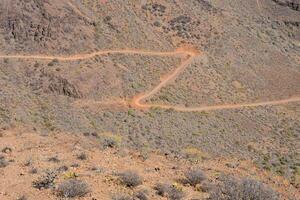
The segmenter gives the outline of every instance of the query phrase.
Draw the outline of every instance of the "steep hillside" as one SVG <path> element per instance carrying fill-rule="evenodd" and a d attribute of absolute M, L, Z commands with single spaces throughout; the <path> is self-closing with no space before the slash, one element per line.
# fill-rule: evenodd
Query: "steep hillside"
<path fill-rule="evenodd" d="M 3 0 L 0 5 L 0 10 L 1 14 L 0 18 L 1 22 L 0 26 L 1 38 L 1 43 L 0 50 L 4 53 L 17 53 L 26 54 L 30 53 L 41 54 L 70 54 L 76 52 L 89 51 L 96 47 L 94 44 L 94 40 L 95 28 L 94 24 L 78 14 L 68 1 L 51 0 Z"/>
<path fill-rule="evenodd" d="M 49 187 L 38 190 L 30 185 L 37 177 L 28 174 L 18 156 L 32 157 L 42 169 L 41 175 L 60 166 L 48 166 L 44 159 L 55 154 L 63 156 L 69 168 L 79 170 L 79 177 L 66 177 L 77 180 L 84 179 L 92 189 L 82 199 L 111 199 L 118 190 L 129 195 L 128 199 L 142 199 L 134 196 L 136 189 L 119 184 L 116 174 L 111 171 L 98 179 L 85 170 L 94 164 L 93 157 L 107 168 L 117 165 L 118 171 L 126 170 L 125 164 L 119 161 L 121 152 L 128 151 L 135 155 L 140 155 L 138 159 L 128 156 L 124 158 L 127 164 L 136 163 L 137 170 L 148 178 L 145 184 L 149 191 L 148 199 L 219 199 L 217 190 L 205 191 L 194 185 L 184 184 L 178 180 L 189 167 L 202 169 L 209 174 L 209 183 L 225 190 L 221 184 L 228 183 L 221 178 L 236 174 L 240 181 L 226 179 L 233 188 L 247 187 L 253 182 L 243 181 L 247 177 L 259 180 L 273 189 L 265 191 L 265 186 L 254 182 L 258 191 L 266 192 L 267 196 L 253 199 L 277 199 L 272 194 L 278 193 L 279 199 L 297 199 L 299 195 L 300 179 L 299 156 L 300 110 L 300 22 L 299 0 L 185 0 L 114 0 L 1 0 L 0 5 L 0 151 L 0 178 L 6 181 L 0 184 L 0 199 L 15 199 L 21 194 L 14 190 L 15 184 L 30 199 L 39 194 L 51 199 L 60 199 L 56 189 L 62 181 L 62 172 L 56 172 Z M 88 161 L 82 167 L 72 167 L 72 147 L 78 141 L 85 141 L 77 147 L 81 149 L 91 145 L 96 148 L 87 149 Z M 160 197 L 154 187 L 156 182 L 173 182 L 166 189 L 171 192 L 174 185 L 184 192 L 176 198 L 166 191 Z M 156 165 L 149 163 L 165 158 L 166 170 L 159 172 Z M 36 142 L 34 147 L 18 148 L 29 144 L 31 140 Z M 62 141 L 67 143 L 63 150 L 58 150 Z M 36 148 L 44 156 L 40 157 L 31 148 Z M 153 173 L 143 169 L 149 167 L 155 169 Z M 158 158 L 147 160 L 147 154 Z M 166 175 L 176 178 L 166 180 Z M 176 165 L 183 166 L 176 172 Z M 234 200 L 244 198 L 236 195 Z M 101 161 L 102 155 L 108 163 Z"/>

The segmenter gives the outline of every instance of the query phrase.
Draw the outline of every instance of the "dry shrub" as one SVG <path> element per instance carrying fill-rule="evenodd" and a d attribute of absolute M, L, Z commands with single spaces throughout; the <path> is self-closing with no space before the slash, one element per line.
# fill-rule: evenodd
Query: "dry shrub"
<path fill-rule="evenodd" d="M 142 184 L 143 181 L 141 176 L 135 172 L 133 171 L 126 171 L 124 172 L 119 174 L 120 180 L 121 178 L 122 183 L 128 187 L 135 187 Z"/>
<path fill-rule="evenodd" d="M 3 168 L 9 165 L 8 161 L 6 161 L 5 157 L 0 155 L 0 168 Z"/>
<path fill-rule="evenodd" d="M 169 184 L 164 184 L 158 183 L 154 188 L 157 192 L 157 194 L 163 197 L 168 197 L 169 200 L 182 200 L 184 198 L 184 194 L 181 190 L 174 186 Z"/>
<path fill-rule="evenodd" d="M 188 184 L 190 184 L 190 185 L 195 187 L 196 185 L 202 183 L 205 179 L 206 181 L 206 176 L 204 172 L 202 170 L 198 169 L 192 169 L 194 170 L 190 170 L 185 173 L 185 178 L 186 178 L 184 182 Z"/>
<path fill-rule="evenodd" d="M 250 179 L 246 179 L 238 180 L 231 177 L 226 177 L 220 185 L 212 190 L 210 196 L 209 200 L 244 200 L 242 199 L 249 200 L 278 200 L 279 198 L 277 193 L 262 183 L 258 181 Z"/>
<path fill-rule="evenodd" d="M 74 179 L 70 179 L 63 182 L 57 187 L 56 191 L 58 196 L 67 198 L 80 197 L 84 196 L 85 195 L 89 192 L 89 186 L 83 181 Z"/>

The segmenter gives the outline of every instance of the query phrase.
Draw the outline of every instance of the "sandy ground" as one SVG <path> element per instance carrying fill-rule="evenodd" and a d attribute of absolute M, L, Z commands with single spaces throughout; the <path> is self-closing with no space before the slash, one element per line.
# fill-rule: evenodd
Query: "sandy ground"
<path fill-rule="evenodd" d="M 274 176 L 258 169 L 249 161 L 236 160 L 228 158 L 221 158 L 217 160 L 211 159 L 195 163 L 191 163 L 185 160 L 175 159 L 164 155 L 160 155 L 154 152 L 150 152 L 146 158 L 143 154 L 123 149 L 103 149 L 98 141 L 93 136 L 73 135 L 66 133 L 52 133 L 48 135 L 42 135 L 29 131 L 15 129 L 13 130 L 3 131 L 0 140 L 0 149 L 7 147 L 11 148 L 12 152 L 1 153 L 6 159 L 10 161 L 8 166 L 4 168 L 0 168 L 0 176 L 2 181 L 0 183 L 0 199 L 10 200 L 14 200 L 23 195 L 31 199 L 59 199 L 55 194 L 54 189 L 49 189 L 39 190 L 32 187 L 32 182 L 36 180 L 48 170 L 54 170 L 65 165 L 68 168 L 66 172 L 60 172 L 54 182 L 56 186 L 61 182 L 66 179 L 68 173 L 73 172 L 78 176 L 77 179 L 84 180 L 89 184 L 91 193 L 80 199 L 96 199 L 100 200 L 110 199 L 113 195 L 122 193 L 131 194 L 135 191 L 142 189 L 148 190 L 150 199 L 163 199 L 155 194 L 153 187 L 158 183 L 178 183 L 178 180 L 182 179 L 185 171 L 191 168 L 199 168 L 203 170 L 208 177 L 208 181 L 213 182 L 222 174 L 233 174 L 238 177 L 251 177 L 262 181 L 268 184 L 283 195 L 283 198 L 299 194 L 287 181 L 282 178 Z M 121 184 L 116 174 L 126 170 L 132 170 L 137 172 L 142 176 L 144 181 L 142 185 L 134 189 L 127 188 Z M 186 199 L 198 198 L 203 199 L 209 194 L 196 191 L 193 187 L 182 185 L 183 190 L 186 195 Z M 80 160 L 76 157 L 83 152 L 87 156 L 87 160 Z M 36 174 L 30 173 L 30 169 L 38 169 Z M 60 161 L 54 162 L 48 161 L 54 157 Z M 228 163 L 235 163 L 236 167 L 229 167 Z"/>

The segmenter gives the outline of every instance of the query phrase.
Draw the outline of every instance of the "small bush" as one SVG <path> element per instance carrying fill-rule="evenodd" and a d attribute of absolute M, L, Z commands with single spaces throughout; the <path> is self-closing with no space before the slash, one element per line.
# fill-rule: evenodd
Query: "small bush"
<path fill-rule="evenodd" d="M 101 167 L 93 167 L 91 168 L 90 169 L 90 170 L 95 172 L 96 173 L 104 173 L 105 171 L 105 169 Z"/>
<path fill-rule="evenodd" d="M 54 63 L 53 62 L 49 62 L 48 65 L 49 66 L 54 66 Z"/>
<path fill-rule="evenodd" d="M 172 187 L 168 194 L 168 198 L 171 200 L 182 200 L 184 197 L 184 193 L 176 188 Z"/>
<path fill-rule="evenodd" d="M 64 172 L 68 171 L 69 168 L 67 166 L 63 165 L 64 166 L 61 166 L 58 168 L 57 169 L 58 172 Z"/>
<path fill-rule="evenodd" d="M 147 193 L 147 191 L 143 190 L 141 190 L 137 192 L 133 195 L 123 194 L 117 194 L 112 197 L 112 200 L 148 200 Z"/>
<path fill-rule="evenodd" d="M 238 180 L 230 177 L 228 179 L 228 177 L 224 179 L 222 184 L 212 190 L 210 196 L 209 200 L 239 200 L 243 199 L 248 200 L 278 200 L 278 194 L 268 187 L 262 183 L 258 181 L 249 179 Z"/>
<path fill-rule="evenodd" d="M 48 62 L 48 66 L 53 66 L 59 62 L 59 60 L 57 59 L 53 59 L 49 64 Z"/>
<path fill-rule="evenodd" d="M 120 180 L 121 178 L 122 183 L 128 187 L 135 187 L 142 184 L 143 180 L 142 179 L 136 172 L 132 171 L 128 171 L 124 172 L 120 174 L 119 173 Z"/>
<path fill-rule="evenodd" d="M 21 196 L 16 199 L 17 200 L 27 200 L 27 197 L 24 195 Z"/>
<path fill-rule="evenodd" d="M 3 168 L 9 165 L 8 161 L 6 161 L 5 157 L 0 155 L 0 168 Z"/>
<path fill-rule="evenodd" d="M 193 169 L 195 170 L 190 170 L 185 173 L 185 179 L 186 177 L 185 183 L 190 184 L 190 185 L 195 187 L 198 183 L 199 184 L 205 180 L 206 180 L 206 176 L 203 171 L 198 169 Z"/>
<path fill-rule="evenodd" d="M 37 168 L 31 168 L 29 171 L 30 174 L 37 174 L 38 172 Z"/>
<path fill-rule="evenodd" d="M 65 173 L 64 173 L 63 177 L 66 179 L 73 179 L 79 176 L 74 172 L 70 171 Z"/>
<path fill-rule="evenodd" d="M 112 200 L 134 200 L 132 197 L 126 194 L 116 194 L 118 195 L 114 195 L 112 198 Z"/>
<path fill-rule="evenodd" d="M 12 148 L 8 147 L 6 147 L 2 149 L 2 152 L 5 153 L 11 153 L 12 152 Z"/>
<path fill-rule="evenodd" d="M 208 193 L 208 192 L 213 190 L 215 186 L 214 184 L 207 182 L 205 182 L 201 183 L 201 184 L 199 188 L 195 188 L 199 190 L 197 191 L 199 191 L 203 192 Z"/>
<path fill-rule="evenodd" d="M 77 163 L 75 163 L 71 164 L 72 169 L 73 168 L 77 168 L 81 166 Z"/>
<path fill-rule="evenodd" d="M 99 138 L 99 137 L 98 133 L 94 132 L 93 132 L 90 134 L 94 137 Z"/>
<path fill-rule="evenodd" d="M 87 155 L 84 153 L 79 153 L 81 154 L 77 155 L 77 159 L 82 160 L 86 160 L 87 159 Z"/>
<path fill-rule="evenodd" d="M 170 186 L 168 184 L 164 184 L 158 183 L 154 188 L 157 192 L 157 194 L 161 196 L 165 196 L 168 192 Z"/>
<path fill-rule="evenodd" d="M 50 162 L 59 163 L 61 161 L 56 157 L 52 157 L 47 160 Z"/>
<path fill-rule="evenodd" d="M 104 148 L 113 148 L 117 146 L 118 145 L 116 141 L 114 139 L 110 138 L 106 138 L 105 140 L 104 138 L 103 144 Z"/>
<path fill-rule="evenodd" d="M 29 159 L 24 162 L 24 166 L 28 167 L 28 166 L 32 165 L 32 161 L 33 160 Z"/>
<path fill-rule="evenodd" d="M 34 188 L 41 189 L 46 189 L 54 187 L 54 179 L 56 178 L 57 174 L 55 172 L 51 171 L 47 172 L 45 173 L 47 174 L 45 174 L 37 179 L 38 180 L 33 181 L 33 184 L 32 184 Z"/>
<path fill-rule="evenodd" d="M 113 134 L 109 132 L 108 133 L 104 133 L 102 136 L 101 143 L 102 141 L 102 146 L 104 149 L 109 148 L 116 148 L 121 146 L 122 142 L 122 137 L 119 135 Z M 94 137 L 99 137 L 98 135 Z"/>
<path fill-rule="evenodd" d="M 85 195 L 89 192 L 89 188 L 87 184 L 88 183 L 82 182 L 84 181 L 74 179 L 70 179 L 70 180 L 65 181 L 59 185 L 56 191 L 57 191 L 57 195 L 61 197 L 70 198 L 77 197 L 81 197 Z"/>
<path fill-rule="evenodd" d="M 137 191 L 134 195 L 134 199 L 137 200 L 148 200 L 149 199 L 147 195 L 148 195 L 148 192 L 145 190 L 141 190 Z"/>
<path fill-rule="evenodd" d="M 158 183 L 154 188 L 157 192 L 157 194 L 163 197 L 168 197 L 168 199 L 173 200 L 180 200 L 184 198 L 184 193 L 176 187 L 172 185 L 166 184 L 162 184 Z"/>
<path fill-rule="evenodd" d="M 34 68 L 38 68 L 40 65 L 37 61 L 34 65 Z"/>
<path fill-rule="evenodd" d="M 196 162 L 206 160 L 209 156 L 207 154 L 200 150 L 196 148 L 192 147 L 188 147 L 184 149 L 183 148 L 183 153 L 184 157 L 191 161 Z"/>

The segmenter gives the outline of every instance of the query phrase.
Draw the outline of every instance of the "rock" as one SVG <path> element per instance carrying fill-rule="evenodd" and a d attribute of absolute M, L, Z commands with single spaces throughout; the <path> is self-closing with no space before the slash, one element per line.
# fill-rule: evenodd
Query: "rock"
<path fill-rule="evenodd" d="M 2 152 L 5 153 L 11 153 L 12 152 L 12 148 L 8 147 L 6 147 L 2 149 Z"/>
<path fill-rule="evenodd" d="M 160 27 L 161 25 L 161 23 L 157 21 L 155 21 L 153 25 L 157 27 Z"/>
<path fill-rule="evenodd" d="M 225 165 L 230 168 L 235 168 L 239 166 L 239 164 L 235 162 L 233 163 L 226 163 Z"/>
<path fill-rule="evenodd" d="M 242 84 L 241 83 L 237 81 L 233 81 L 232 84 L 236 89 L 241 89 L 242 88 Z"/>

